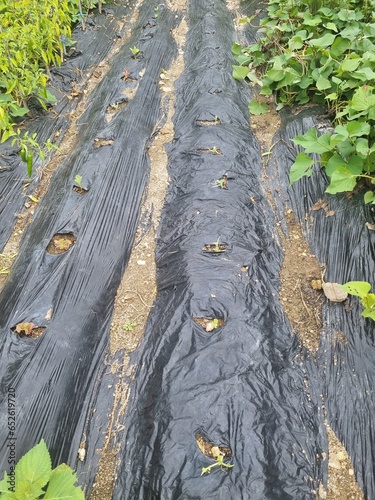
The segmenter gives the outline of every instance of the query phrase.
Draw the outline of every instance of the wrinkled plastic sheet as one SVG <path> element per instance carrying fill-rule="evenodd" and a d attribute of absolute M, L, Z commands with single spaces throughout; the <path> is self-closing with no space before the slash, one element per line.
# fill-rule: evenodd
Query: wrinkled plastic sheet
<path fill-rule="evenodd" d="M 79 133 L 76 145 L 52 178 L 48 192 L 38 205 L 33 221 L 25 233 L 18 256 L 0 296 L 0 330 L 2 339 L 0 350 L 1 403 L 0 408 L 0 470 L 7 470 L 7 390 L 14 387 L 16 402 L 17 459 L 44 437 L 55 464 L 65 462 L 75 466 L 86 419 L 96 424 L 95 435 L 86 435 L 87 442 L 101 439 L 99 430 L 108 426 L 108 409 L 113 400 L 112 392 L 99 384 L 102 378 L 107 385 L 111 378 L 104 363 L 108 349 L 109 330 L 116 291 L 129 257 L 139 217 L 142 198 L 149 174 L 148 145 L 161 114 L 160 107 L 161 94 L 158 83 L 161 68 L 167 68 L 177 52 L 170 31 L 178 21 L 176 13 L 160 8 L 158 23 L 149 23 L 155 8 L 146 3 L 141 9 L 138 22 L 133 28 L 132 35 L 113 58 L 110 70 L 92 94 L 86 111 L 78 121 Z M 76 237 L 76 243 L 65 253 L 53 255 L 45 251 L 55 233 L 70 233 Z M 40 338 L 19 337 L 11 329 L 21 322 L 29 322 L 47 328 Z M 124 91 L 130 87 L 138 90 L 124 108 L 120 107 L 109 122 L 106 118 L 108 107 L 124 98 Z M 77 173 L 82 176 L 87 193 L 81 196 L 72 189 Z M 132 60 L 130 48 L 136 44 L 144 54 L 142 58 Z M 96 472 L 92 470 L 79 476 L 81 481 L 89 483 Z M 123 76 L 125 67 L 135 76 L 132 82 L 124 82 Z M 96 138 L 112 140 L 103 147 L 97 147 Z M 90 444 L 87 449 L 93 456 L 95 452 Z"/>
<path fill-rule="evenodd" d="M 341 304 L 324 304 L 324 327 L 316 359 L 300 345 L 278 300 L 279 276 L 283 255 L 274 221 L 283 221 L 286 206 L 292 208 L 302 224 L 314 255 L 327 266 L 325 280 L 341 282 L 351 279 L 372 281 L 374 236 L 363 224 L 373 221 L 373 212 L 357 198 L 324 195 L 327 181 L 321 171 L 289 188 L 288 172 L 295 155 L 289 139 L 320 122 L 311 110 L 298 116 L 283 115 L 284 125 L 274 143 L 267 173 L 277 211 L 274 215 L 265 195 L 259 146 L 248 125 L 248 89 L 231 79 L 232 20 L 224 1 L 191 0 L 186 18 L 189 26 L 183 75 L 178 81 L 173 143 L 168 147 L 170 183 L 161 221 L 156 251 L 158 295 L 148 321 L 144 340 L 134 360 L 137 370 L 125 423 L 126 431 L 119 456 L 113 499 L 316 499 L 320 483 L 327 487 L 327 444 L 321 393 L 329 423 L 345 445 L 354 463 L 356 477 L 369 499 L 374 497 L 373 446 L 373 325 L 361 318 L 358 300 L 350 300 L 351 310 L 346 312 Z M 0 355 L 1 397 L 10 386 L 16 389 L 19 456 L 43 436 L 52 452 L 54 463 L 76 464 L 76 454 L 85 429 L 88 449 L 85 463 L 79 465 L 80 480 L 90 490 L 97 467 L 95 449 L 101 447 L 114 395 L 107 389 L 117 381 L 106 367 L 109 329 L 115 292 L 129 256 L 148 175 L 147 148 L 159 116 L 160 97 L 157 83 L 161 68 L 167 68 L 177 53 L 169 31 L 181 20 L 175 13 L 162 8 L 156 23 L 149 23 L 155 6 L 144 5 L 131 38 L 114 59 L 110 72 L 93 94 L 87 112 L 81 117 L 79 143 L 55 174 L 51 186 L 23 240 L 22 249 L 0 298 L 0 326 L 3 339 Z M 195 438 L 198 433 L 214 445 L 231 447 L 234 467 L 202 476 L 200 470 L 213 462 L 199 451 Z M 109 104 L 120 100 L 125 86 L 121 78 L 125 66 L 135 75 L 145 67 L 135 98 L 107 124 L 104 117 Z M 72 232 L 78 237 L 75 246 L 62 256 L 47 255 L 44 249 L 55 232 Z M 25 320 L 48 326 L 40 339 L 18 338 L 9 328 Z M 313 213 L 313 223 L 305 224 L 312 204 L 325 196 L 336 216 L 326 219 L 322 211 Z M 225 325 L 210 334 L 193 321 L 193 317 L 223 317 Z M 75 174 L 81 174 L 90 190 L 83 198 L 70 191 Z M 0 428 L 0 468 L 6 469 L 6 428 Z M 225 253 L 209 254 L 202 248 L 217 241 L 228 245 Z M 144 52 L 143 60 L 130 59 L 129 47 L 136 45 Z M 112 145 L 96 149 L 94 144 L 96 138 L 115 140 Z M 229 189 L 219 189 L 214 182 L 226 173 Z M 214 120 L 218 115 L 221 126 L 207 126 L 196 120 Z M 1 402 L 0 419 L 6 421 L 6 402 Z M 49 309 L 53 310 L 51 321 L 44 320 Z M 121 352 L 115 357 L 121 363 Z"/>
<path fill-rule="evenodd" d="M 48 112 L 35 108 L 35 101 L 30 101 L 29 106 L 35 117 L 32 122 L 27 124 L 27 129 L 30 135 L 36 132 L 38 144 L 44 144 L 49 138 L 59 146 L 71 122 L 71 116 L 81 99 L 83 92 L 78 91 L 73 99 L 71 95 L 74 84 L 78 89 L 85 84 L 85 78 L 92 77 L 100 62 L 104 60 L 118 38 L 124 36 L 117 21 L 130 11 L 130 6 L 126 7 L 120 4 L 105 8 L 102 15 L 89 15 L 85 31 L 82 31 L 81 23 L 77 25 L 73 32 L 72 37 L 76 42 L 73 47 L 67 50 L 66 60 L 62 67 L 51 69 L 50 91 L 59 100 Z M 41 164 L 40 159 L 35 156 L 32 180 L 27 177 L 26 166 L 20 157 L 17 145 L 12 146 L 10 140 L 0 146 L 0 253 L 11 234 L 18 215 L 22 210 L 27 195 L 32 194 L 39 184 L 41 177 L 38 171 Z"/>
<path fill-rule="evenodd" d="M 231 47 L 233 32 L 232 18 L 223 1 L 194 0 L 189 3 L 185 67 L 176 89 L 175 138 L 169 149 L 169 171 L 171 180 L 161 220 L 156 255 L 157 263 L 158 295 L 150 316 L 137 362 L 136 382 L 126 421 L 127 432 L 113 498 L 140 498 L 144 500 L 211 499 L 299 499 L 316 498 L 320 483 L 327 484 L 327 462 L 323 458 L 327 446 L 315 369 L 308 353 L 302 350 L 278 300 L 279 274 L 283 256 L 275 227 L 275 219 L 261 186 L 262 172 L 259 145 L 249 129 L 247 104 L 248 96 L 231 77 Z M 209 443 L 231 448 L 233 468 L 220 470 L 201 476 L 202 468 L 214 462 L 202 453 L 195 442 L 200 433 Z M 210 334 L 192 320 L 196 317 L 225 319 L 224 326 Z M 214 254 L 205 252 L 203 246 L 218 241 L 228 245 L 226 252 Z M 226 173 L 229 189 L 219 189 L 214 183 Z M 221 125 L 204 125 L 196 120 L 214 120 L 215 115 L 221 119 Z M 212 154 L 212 147 L 220 148 L 222 154 Z"/>

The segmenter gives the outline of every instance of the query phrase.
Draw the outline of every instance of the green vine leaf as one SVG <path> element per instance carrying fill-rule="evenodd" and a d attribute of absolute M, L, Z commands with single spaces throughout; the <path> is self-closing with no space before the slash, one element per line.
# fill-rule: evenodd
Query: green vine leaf
<path fill-rule="evenodd" d="M 305 153 L 302 152 L 297 155 L 294 163 L 292 164 L 289 177 L 291 186 L 295 182 L 305 176 L 311 176 L 313 172 L 313 166 L 314 162 L 312 158 Z"/>
<path fill-rule="evenodd" d="M 266 103 L 260 102 L 256 100 L 251 100 L 248 106 L 250 113 L 253 115 L 261 115 L 266 113 L 269 111 L 269 107 Z"/>
<path fill-rule="evenodd" d="M 342 192 L 348 191 L 352 191 L 356 185 L 356 181 L 357 175 L 353 175 L 348 169 L 343 167 L 340 167 L 332 173 L 331 180 L 330 184 L 326 190 L 327 193 L 332 194 L 336 194 Z"/>

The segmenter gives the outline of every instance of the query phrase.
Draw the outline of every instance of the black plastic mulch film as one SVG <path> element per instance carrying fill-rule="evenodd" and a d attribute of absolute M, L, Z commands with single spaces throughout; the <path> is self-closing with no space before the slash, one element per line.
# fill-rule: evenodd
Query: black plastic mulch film
<path fill-rule="evenodd" d="M 345 445 L 354 463 L 356 477 L 368 499 L 374 498 L 373 441 L 374 328 L 370 320 L 361 319 L 358 301 L 351 301 L 352 311 L 346 312 L 341 304 L 324 304 L 324 329 L 316 358 L 301 347 L 278 300 L 279 277 L 283 256 L 275 225 L 290 206 L 302 224 L 313 203 L 324 196 L 326 181 L 320 171 L 289 188 L 288 173 L 293 157 L 289 140 L 319 121 L 310 115 L 282 116 L 284 124 L 272 152 L 267 172 L 278 213 L 274 214 L 266 198 L 259 145 L 249 129 L 247 89 L 231 78 L 231 46 L 234 36 L 232 17 L 223 0 L 190 0 L 186 16 L 189 28 L 186 40 L 184 70 L 176 86 L 175 136 L 168 148 L 170 183 L 160 224 L 156 251 L 158 294 L 147 323 L 144 339 L 134 359 L 137 369 L 124 422 L 126 430 L 117 462 L 113 499 L 169 500 L 186 499 L 316 499 L 320 484 L 327 485 L 328 448 L 321 397 L 322 393 L 329 423 Z M 23 240 L 21 250 L 0 297 L 0 325 L 3 338 L 0 355 L 1 394 L 5 397 L 8 386 L 17 389 L 17 451 L 20 456 L 43 436 L 52 452 L 54 463 L 65 461 L 74 466 L 86 418 L 92 405 L 103 408 L 87 437 L 89 444 L 99 438 L 98 427 L 106 428 L 104 404 L 110 404 L 106 378 L 100 383 L 106 351 L 115 293 L 130 254 L 149 171 L 147 147 L 160 117 L 159 73 L 176 58 L 176 48 L 170 31 L 181 21 L 181 14 L 160 6 L 156 20 L 153 14 L 156 4 L 144 4 L 131 37 L 113 59 L 111 69 L 90 98 L 90 105 L 80 120 L 78 144 L 52 178 L 51 186 Z M 374 233 L 365 228 L 365 222 L 373 222 L 373 214 L 360 198 L 337 197 L 327 197 L 336 217 L 314 213 L 314 223 L 305 232 L 313 252 L 326 267 L 326 281 L 373 280 Z M 202 477 L 201 470 L 212 463 L 195 443 L 198 433 L 213 444 L 231 449 L 233 469 L 216 469 Z M 125 83 L 121 77 L 126 67 L 136 78 L 137 94 L 107 122 L 105 118 L 109 105 L 122 102 Z M 47 245 L 55 233 L 73 233 L 76 243 L 62 255 L 46 254 Z M 18 337 L 10 328 L 25 320 L 48 328 L 38 340 Z M 91 488 L 96 468 L 92 453 L 80 467 L 80 481 Z M 70 189 L 77 173 L 85 178 L 90 191 L 81 198 Z M 192 318 L 222 318 L 223 325 L 208 333 Z M 0 469 L 6 469 L 7 430 L 0 427 Z M 143 52 L 141 59 L 131 59 L 129 48 L 135 45 Z M 227 190 L 213 186 L 225 175 L 228 180 Z M 1 404 L 0 420 L 6 422 L 6 401 Z M 95 138 L 105 139 L 109 145 L 95 148 Z M 338 331 L 344 332 L 349 342 L 338 343 Z M 217 246 L 222 251 L 208 252 L 207 245 Z"/>

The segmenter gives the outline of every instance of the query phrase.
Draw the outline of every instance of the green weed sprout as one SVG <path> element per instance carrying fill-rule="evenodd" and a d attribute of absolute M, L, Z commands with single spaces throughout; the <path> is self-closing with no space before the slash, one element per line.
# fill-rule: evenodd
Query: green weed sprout
<path fill-rule="evenodd" d="M 224 462 L 224 458 L 223 456 L 219 454 L 217 457 L 216 462 L 207 467 L 202 467 L 202 470 L 201 475 L 209 474 L 213 468 L 218 466 L 227 468 L 231 468 L 235 465 L 233 464 L 226 463 Z"/>
<path fill-rule="evenodd" d="M 82 184 L 82 176 L 78 174 L 77 174 L 74 179 L 75 184 L 82 190 L 83 189 Z"/>
<path fill-rule="evenodd" d="M 123 324 L 123 329 L 126 331 L 133 331 L 136 326 L 137 326 L 137 322 L 132 322 L 128 323 L 124 325 Z"/>
<path fill-rule="evenodd" d="M 131 57 L 136 58 L 139 56 L 140 52 L 140 50 L 135 46 L 131 48 L 130 47 L 130 51 L 131 51 L 133 56 Z"/>

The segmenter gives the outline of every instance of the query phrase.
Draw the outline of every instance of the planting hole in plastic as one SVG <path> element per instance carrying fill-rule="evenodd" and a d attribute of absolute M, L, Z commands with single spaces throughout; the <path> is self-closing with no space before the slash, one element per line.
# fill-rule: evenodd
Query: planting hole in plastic
<path fill-rule="evenodd" d="M 220 119 L 217 117 L 213 120 L 203 120 L 197 119 L 196 122 L 198 125 L 207 126 L 213 126 L 220 125 L 221 123 Z"/>
<path fill-rule="evenodd" d="M 49 243 L 46 249 L 48 253 L 56 255 L 61 254 L 66 252 L 74 245 L 76 241 L 76 237 L 69 233 L 56 233 L 52 238 Z"/>
<path fill-rule="evenodd" d="M 218 254 L 226 252 L 228 248 L 228 244 L 226 243 L 220 243 L 218 240 L 217 242 L 206 244 L 203 246 L 202 250 L 207 253 Z"/>
<path fill-rule="evenodd" d="M 200 326 L 207 332 L 211 332 L 217 330 L 217 329 L 222 327 L 225 323 L 223 318 L 210 318 L 196 317 L 192 317 L 193 321 Z"/>
<path fill-rule="evenodd" d="M 202 453 L 206 456 L 216 460 L 219 455 L 227 458 L 232 457 L 232 452 L 229 447 L 219 446 L 209 442 L 203 436 L 203 435 L 198 433 L 195 437 L 197 445 Z"/>
<path fill-rule="evenodd" d="M 214 146 L 211 148 L 201 148 L 193 150 L 193 152 L 201 153 L 205 153 L 212 154 L 221 155 L 223 154 L 221 150 L 218 148 Z"/>
<path fill-rule="evenodd" d="M 124 100 L 117 101 L 110 104 L 106 109 L 105 119 L 108 124 L 118 112 L 127 106 L 128 102 L 127 100 L 123 99 Z"/>
<path fill-rule="evenodd" d="M 94 142 L 95 148 L 99 148 L 112 145 L 114 141 L 113 139 L 109 139 L 101 138 L 98 137 L 94 139 Z"/>
<path fill-rule="evenodd" d="M 85 195 L 88 191 L 88 189 L 86 189 L 75 184 L 74 183 L 72 190 L 73 188 L 73 191 L 80 195 Z"/>
<path fill-rule="evenodd" d="M 31 322 L 21 322 L 23 323 L 19 323 L 11 328 L 12 332 L 16 334 L 20 337 L 34 338 L 38 338 L 43 335 L 46 329 L 46 327 L 42 326 L 38 326 Z"/>

